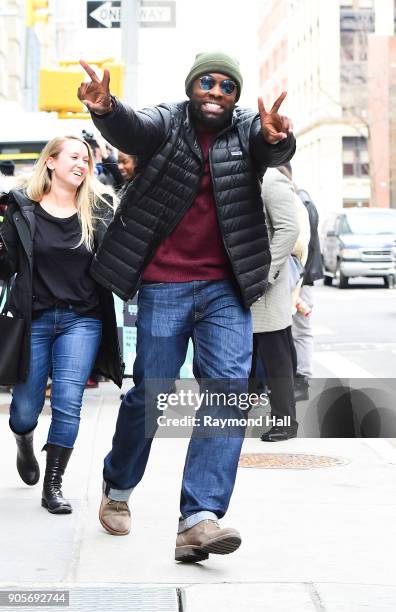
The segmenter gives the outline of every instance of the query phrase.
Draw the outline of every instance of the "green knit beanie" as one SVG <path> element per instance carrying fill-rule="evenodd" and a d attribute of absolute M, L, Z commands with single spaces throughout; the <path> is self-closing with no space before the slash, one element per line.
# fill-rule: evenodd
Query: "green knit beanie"
<path fill-rule="evenodd" d="M 234 80 L 237 85 L 237 89 L 236 102 L 239 98 L 242 90 L 243 80 L 240 70 L 239 63 L 236 59 L 220 51 L 216 51 L 214 52 L 207 52 L 197 54 L 194 62 L 185 81 L 185 89 L 187 96 L 190 96 L 190 88 L 195 79 L 204 74 L 211 73 L 220 73 L 225 75 Z"/>

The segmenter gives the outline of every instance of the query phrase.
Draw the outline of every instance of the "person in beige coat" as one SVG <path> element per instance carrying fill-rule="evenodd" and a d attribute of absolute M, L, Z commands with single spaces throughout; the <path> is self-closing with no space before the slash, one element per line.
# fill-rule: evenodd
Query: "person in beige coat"
<path fill-rule="evenodd" d="M 293 251 L 303 262 L 306 257 L 309 238 L 309 219 L 304 207 L 300 208 L 293 184 L 288 175 L 287 167 L 269 168 L 263 178 L 262 193 L 263 203 L 266 216 L 270 242 L 272 260 L 268 279 L 269 283 L 267 291 L 261 299 L 252 306 L 254 343 L 253 376 L 257 357 L 263 363 L 270 392 L 271 414 L 273 421 L 271 429 L 262 436 L 261 440 L 274 442 L 296 436 L 298 425 L 296 419 L 294 391 L 294 375 L 296 364 L 296 356 L 291 331 L 293 305 L 289 276 L 289 256 Z"/>

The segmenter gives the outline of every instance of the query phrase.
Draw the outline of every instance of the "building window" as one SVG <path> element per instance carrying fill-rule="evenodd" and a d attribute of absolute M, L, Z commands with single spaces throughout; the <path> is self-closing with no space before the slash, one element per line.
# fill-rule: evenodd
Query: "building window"
<path fill-rule="evenodd" d="M 365 177 L 369 176 L 369 158 L 367 144 L 367 139 L 364 137 L 343 137 L 342 141 L 343 147 L 343 177 Z"/>
<path fill-rule="evenodd" d="M 373 9 L 368 7 L 356 8 L 340 7 L 340 28 L 341 32 L 349 31 L 374 32 L 375 28 L 375 14 Z"/>
<path fill-rule="evenodd" d="M 367 108 L 367 65 L 368 37 L 369 33 L 374 32 L 375 18 L 372 0 L 353 0 L 349 2 L 342 0 L 340 11 L 340 72 L 341 88 L 340 95 L 342 108 L 360 114 Z"/>
<path fill-rule="evenodd" d="M 342 31 L 340 35 L 341 49 L 341 62 L 363 62 L 367 61 L 367 50 L 368 44 L 367 37 L 367 33 L 363 31 Z"/>
<path fill-rule="evenodd" d="M 358 199 L 360 200 L 354 199 L 344 199 L 343 202 L 343 208 L 354 208 L 359 207 L 357 208 L 365 207 L 369 207 L 369 201 L 366 199 Z"/>
<path fill-rule="evenodd" d="M 361 9 L 373 9 L 374 7 L 374 0 L 341 0 L 341 1 L 340 5 L 341 9 L 352 9 L 356 10 Z"/>
<path fill-rule="evenodd" d="M 396 0 L 394 0 L 394 32 L 396 35 Z"/>

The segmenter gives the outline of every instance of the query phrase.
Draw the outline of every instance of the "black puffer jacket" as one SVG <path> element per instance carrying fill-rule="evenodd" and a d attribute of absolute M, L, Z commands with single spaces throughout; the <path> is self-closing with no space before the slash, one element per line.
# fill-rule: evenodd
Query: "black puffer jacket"
<path fill-rule="evenodd" d="M 137 291 L 143 271 L 163 239 L 169 235 L 195 200 L 203 173 L 204 161 L 189 115 L 188 102 L 160 106 L 135 112 L 115 100 L 115 110 L 103 117 L 93 116 L 94 123 L 106 140 L 126 153 L 138 155 L 139 160 L 138 175 L 125 192 L 116 215 L 93 262 L 92 273 L 97 280 L 125 300 L 131 298 Z M 270 251 L 261 198 L 261 180 L 267 166 L 278 166 L 289 160 L 295 152 L 295 140 L 293 134 L 277 145 L 268 145 L 262 136 L 259 116 L 252 111 L 236 108 L 231 125 L 217 135 L 210 149 L 209 158 L 218 218 L 225 248 L 231 263 L 244 305 L 248 307 L 264 293 L 270 261 Z"/>
<path fill-rule="evenodd" d="M 32 315 L 32 299 L 33 242 L 34 238 L 35 222 L 34 207 L 38 205 L 33 202 L 21 190 L 13 190 L 8 197 L 8 205 L 4 223 L 0 227 L 0 238 L 7 249 L 0 251 L 0 279 L 6 279 L 16 274 L 11 293 L 11 298 L 9 304 L 10 310 L 14 315 L 23 317 L 25 322 L 25 332 L 19 372 L 21 382 L 25 381 L 29 371 L 30 361 L 30 335 Z M 122 363 L 118 340 L 118 335 L 112 293 L 99 286 L 100 303 L 102 314 L 102 340 L 97 356 L 94 368 L 105 376 L 112 379 L 117 385 L 121 386 L 124 367 Z M 106 218 L 112 210 L 107 207 L 99 214 L 104 220 L 98 220 L 95 229 L 95 243 L 100 244 L 106 229 Z"/>

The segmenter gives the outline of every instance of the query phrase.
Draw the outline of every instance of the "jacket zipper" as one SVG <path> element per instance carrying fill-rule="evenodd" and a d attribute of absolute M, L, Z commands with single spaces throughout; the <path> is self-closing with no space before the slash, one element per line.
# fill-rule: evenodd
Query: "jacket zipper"
<path fill-rule="evenodd" d="M 29 266 L 29 267 L 32 272 L 33 266 L 33 238 L 32 240 L 31 251 L 27 250 L 27 249 L 21 236 L 19 229 L 17 225 L 16 229 L 20 239 L 21 243 L 26 254 L 28 258 Z M 20 215 L 23 219 L 27 225 L 27 227 L 30 234 L 30 224 L 26 216 L 24 215 L 22 210 L 20 210 Z M 19 221 L 19 220 L 16 216 L 15 221 Z"/>
<path fill-rule="evenodd" d="M 191 200 L 182 210 L 171 227 L 159 243 L 152 248 L 144 263 L 142 265 L 141 271 L 135 286 L 135 295 L 142 283 L 142 278 L 145 269 L 153 257 L 160 243 L 169 236 L 185 213 L 192 205 L 196 197 L 197 193 L 195 193 Z M 219 222 L 223 243 L 232 267 L 237 282 L 243 296 L 242 289 L 236 275 L 227 245 L 225 243 L 224 237 L 220 222 Z M 203 161 L 200 156 L 196 154 L 200 161 L 201 165 L 201 171 L 199 177 L 199 185 L 204 174 Z M 229 125 L 216 136 L 215 140 L 220 136 L 230 130 L 233 126 L 233 123 L 230 127 Z M 212 165 L 211 160 L 211 147 L 209 152 L 210 166 L 210 170 Z M 218 220 L 219 221 L 217 206 L 217 201 L 215 196 L 216 212 Z M 212 193 L 215 193 L 214 188 Z M 211 173 L 212 178 L 213 180 L 212 171 Z"/>
<path fill-rule="evenodd" d="M 190 207 L 191 207 L 195 199 L 196 199 L 197 193 L 194 193 L 193 197 L 181 211 L 172 225 L 168 230 L 159 243 L 152 247 L 152 248 L 144 263 L 142 265 L 141 271 L 139 277 L 135 286 L 135 294 L 141 285 L 142 281 L 142 277 L 147 266 L 152 259 L 158 247 L 170 234 Z M 199 185 L 201 181 L 203 176 L 203 169 L 201 166 L 201 170 L 199 176 Z"/>
<path fill-rule="evenodd" d="M 7 252 L 9 250 L 7 246 L 7 244 L 0 230 L 0 239 L 4 247 L 4 251 Z"/>
<path fill-rule="evenodd" d="M 245 294 L 238 277 L 234 265 L 229 249 L 226 243 L 223 229 L 222 225 L 222 221 L 219 215 L 219 208 L 216 190 L 215 190 L 213 181 L 212 154 L 212 150 L 213 142 L 209 150 L 209 160 L 210 172 L 212 180 L 213 192 L 214 197 L 216 206 L 216 215 L 218 220 L 220 231 L 222 238 L 223 244 L 233 271 L 235 279 L 241 292 L 244 302 L 245 300 Z"/>

